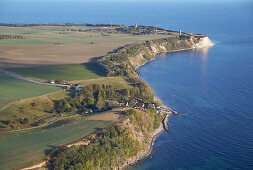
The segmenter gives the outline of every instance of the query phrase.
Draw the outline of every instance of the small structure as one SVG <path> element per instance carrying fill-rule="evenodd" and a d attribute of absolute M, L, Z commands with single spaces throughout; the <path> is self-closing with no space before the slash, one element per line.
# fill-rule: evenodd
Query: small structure
<path fill-rule="evenodd" d="M 137 21 L 135 27 L 136 29 L 138 26 Z"/>
<path fill-rule="evenodd" d="M 145 104 L 141 101 L 138 101 L 136 105 L 138 108 L 144 108 Z"/>
<path fill-rule="evenodd" d="M 179 36 L 181 36 L 182 35 L 181 28 L 179 31 Z"/>
<path fill-rule="evenodd" d="M 51 80 L 50 83 L 51 84 L 55 84 L 55 80 Z"/>
<path fill-rule="evenodd" d="M 67 91 L 70 90 L 71 86 L 69 85 L 67 85 L 65 90 Z"/>
<path fill-rule="evenodd" d="M 81 85 L 77 85 L 75 88 L 76 91 L 81 91 L 82 90 L 82 86 Z"/>
<path fill-rule="evenodd" d="M 136 105 L 138 101 L 136 99 L 132 99 L 129 103 L 130 106 L 135 106 Z"/>
<path fill-rule="evenodd" d="M 155 104 L 149 103 L 147 106 L 147 107 L 155 110 Z"/>
<path fill-rule="evenodd" d="M 139 108 L 144 108 L 145 106 L 145 105 L 142 101 L 134 99 L 133 99 L 129 102 L 129 106 Z"/>

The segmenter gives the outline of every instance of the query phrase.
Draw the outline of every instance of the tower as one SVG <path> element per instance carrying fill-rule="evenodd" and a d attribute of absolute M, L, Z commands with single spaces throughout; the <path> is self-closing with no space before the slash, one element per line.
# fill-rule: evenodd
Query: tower
<path fill-rule="evenodd" d="M 137 21 L 135 27 L 136 29 L 138 26 Z"/>
<path fill-rule="evenodd" d="M 179 31 L 179 35 L 180 37 L 182 33 L 181 32 L 181 28 Z"/>

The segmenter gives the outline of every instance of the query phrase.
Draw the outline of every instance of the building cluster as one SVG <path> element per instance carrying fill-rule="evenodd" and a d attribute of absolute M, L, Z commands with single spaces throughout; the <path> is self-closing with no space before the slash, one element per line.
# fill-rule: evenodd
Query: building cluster
<path fill-rule="evenodd" d="M 145 110 L 147 108 L 155 109 L 155 104 L 151 103 L 145 103 L 140 100 L 136 99 L 132 99 L 129 103 L 129 106 L 134 107 L 136 109 Z"/>

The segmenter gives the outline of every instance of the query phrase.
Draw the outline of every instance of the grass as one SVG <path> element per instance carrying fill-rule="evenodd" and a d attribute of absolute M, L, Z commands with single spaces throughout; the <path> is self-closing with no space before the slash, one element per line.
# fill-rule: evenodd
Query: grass
<path fill-rule="evenodd" d="M 24 27 L 8 27 L 0 26 L 0 30 L 1 34 L 18 35 L 24 35 L 26 39 L 14 40 L 0 40 L 0 44 L 53 44 L 57 43 L 66 44 L 85 44 L 93 42 L 97 43 L 106 42 L 136 42 L 151 39 L 166 37 L 165 35 L 134 35 L 136 36 L 125 34 L 106 34 L 110 36 L 101 36 L 101 33 L 89 32 L 65 31 L 68 29 L 83 29 L 87 27 L 81 26 L 46 26 Z M 21 34 L 23 33 L 31 33 L 29 34 Z M 91 29 L 96 27 L 90 27 Z"/>
<path fill-rule="evenodd" d="M 28 134 L 23 134 L 25 135 L 11 137 L 0 140 L 0 169 L 12 169 L 42 158 L 44 155 L 46 150 L 52 149 L 52 148 L 73 142 L 82 138 L 83 137 L 88 135 L 93 132 L 98 128 L 103 128 L 113 123 L 113 122 L 109 121 L 89 120 L 82 120 L 82 121 L 67 125 L 56 128 L 51 128 L 45 129 L 41 131 Z"/>
<path fill-rule="evenodd" d="M 104 78 L 92 79 L 91 79 L 83 81 L 82 80 L 80 81 L 70 81 L 73 83 L 77 83 L 83 85 L 97 84 L 102 85 L 102 84 L 106 85 L 110 85 L 115 88 L 118 89 L 129 89 L 133 87 L 131 84 L 132 83 L 127 82 L 125 78 L 123 77 L 102 77 Z"/>
<path fill-rule="evenodd" d="M 29 119 L 29 123 L 36 121 L 42 117 L 51 115 L 50 110 L 51 109 L 53 109 L 54 105 L 54 103 L 46 96 L 48 95 L 44 95 L 42 96 L 41 96 L 25 99 L 13 104 L 0 112 L 0 120 L 13 120 L 18 118 L 22 118 L 24 119 L 25 117 Z M 36 103 L 36 106 L 34 107 L 30 104 L 32 103 Z M 23 111 L 21 113 L 20 109 L 21 107 Z M 0 121 L 0 125 L 3 126 L 3 125 Z"/>
<path fill-rule="evenodd" d="M 70 93 L 69 91 L 58 91 L 60 92 L 56 92 L 52 94 L 47 95 L 47 97 L 51 100 L 58 100 L 63 99 L 69 97 Z"/>
<path fill-rule="evenodd" d="M 56 87 L 48 86 L 34 83 L 23 80 L 17 79 L 13 77 L 9 76 L 4 73 L 0 72 L 0 107 L 1 107 L 10 102 L 19 99 L 29 98 L 31 97 L 38 96 L 56 91 L 60 90 L 62 88 Z"/>
<path fill-rule="evenodd" d="M 106 76 L 103 70 L 95 63 L 84 63 L 82 64 L 77 64 L 57 65 L 41 66 L 37 67 L 21 68 L 10 68 L 6 70 L 22 75 L 26 77 L 35 78 L 45 80 L 67 80 L 65 81 L 82 80 L 98 78 Z"/>

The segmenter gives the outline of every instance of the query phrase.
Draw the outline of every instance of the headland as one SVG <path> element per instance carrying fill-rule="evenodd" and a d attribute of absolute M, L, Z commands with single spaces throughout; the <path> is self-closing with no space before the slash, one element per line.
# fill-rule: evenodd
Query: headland
<path fill-rule="evenodd" d="M 213 46 L 211 40 L 205 35 L 186 33 L 182 33 L 178 36 L 178 32 L 155 27 L 137 26 L 126 27 L 121 25 L 69 25 L 72 27 L 84 27 L 77 29 L 73 29 L 60 30 L 56 33 L 62 35 L 76 33 L 86 34 L 91 32 L 96 34 L 100 32 L 100 37 L 105 38 L 112 37 L 116 34 L 124 34 L 136 37 L 140 36 L 146 40 L 132 42 L 123 47 L 113 51 L 104 56 L 100 57 L 93 61 L 97 65 L 87 65 L 87 70 L 102 69 L 106 74 L 98 74 L 100 77 L 89 78 L 86 80 L 79 79 L 62 81 L 57 79 L 57 82 L 50 80 L 51 85 L 63 85 L 68 87 L 62 91 L 65 93 L 54 94 L 49 97 L 47 95 L 42 98 L 29 99 L 28 102 L 19 102 L 11 108 L 16 108 L 20 114 L 26 113 L 28 107 L 32 111 L 51 113 L 47 116 L 41 116 L 39 119 L 35 116 L 30 119 L 28 124 L 26 119 L 22 116 L 20 124 L 11 121 L 3 120 L 3 127 L 8 129 L 17 127 L 40 126 L 44 124 L 46 129 L 54 128 L 55 126 L 59 128 L 79 122 L 80 116 L 86 121 L 87 115 L 89 120 L 102 121 L 108 121 L 101 124 L 101 128 L 97 127 L 95 132 L 91 131 L 83 137 L 50 150 L 45 159 L 47 163 L 39 164 L 48 168 L 95 168 L 99 169 L 110 168 L 116 168 L 121 169 L 149 155 L 152 149 L 152 144 L 157 136 L 167 127 L 169 116 L 176 112 L 164 105 L 161 101 L 155 100 L 154 92 L 148 84 L 138 77 L 138 68 L 143 65 L 155 59 L 157 54 L 162 53 L 179 51 Z M 38 63 L 32 64 L 28 67 L 19 62 L 19 68 L 14 67 L 16 63 L 8 63 L 8 66 L 15 68 L 7 68 L 8 71 L 26 77 L 39 79 L 44 78 L 44 82 L 47 77 L 42 77 L 38 74 L 28 75 L 29 70 L 35 70 L 39 68 L 39 72 L 44 69 L 48 69 L 54 67 L 58 70 L 60 65 L 40 67 Z M 48 25 L 15 25 L 21 27 L 39 27 L 44 26 L 51 27 Z M 76 158 L 81 156 L 84 160 L 76 163 Z M 60 69 L 66 68 L 71 69 L 77 66 L 65 66 Z M 25 37 L 16 36 L 14 37 L 23 41 Z M 44 105 L 51 109 L 46 110 L 40 107 Z M 109 112 L 110 116 L 104 116 L 103 112 Z M 14 25 L 4 25 L 12 28 Z M 55 27 L 59 27 L 63 25 L 52 25 Z M 8 109 L 4 108 L 6 114 Z M 13 36 L 3 36 L 9 38 Z M 77 128 L 82 128 L 82 124 Z M 69 154 L 74 154 L 69 158 Z M 145 37 L 146 33 L 150 36 Z M 103 115 L 98 117 L 96 114 Z M 62 44 L 53 44 L 57 46 Z M 87 71 L 81 74 L 87 74 Z M 77 114 L 76 118 L 73 114 Z"/>

